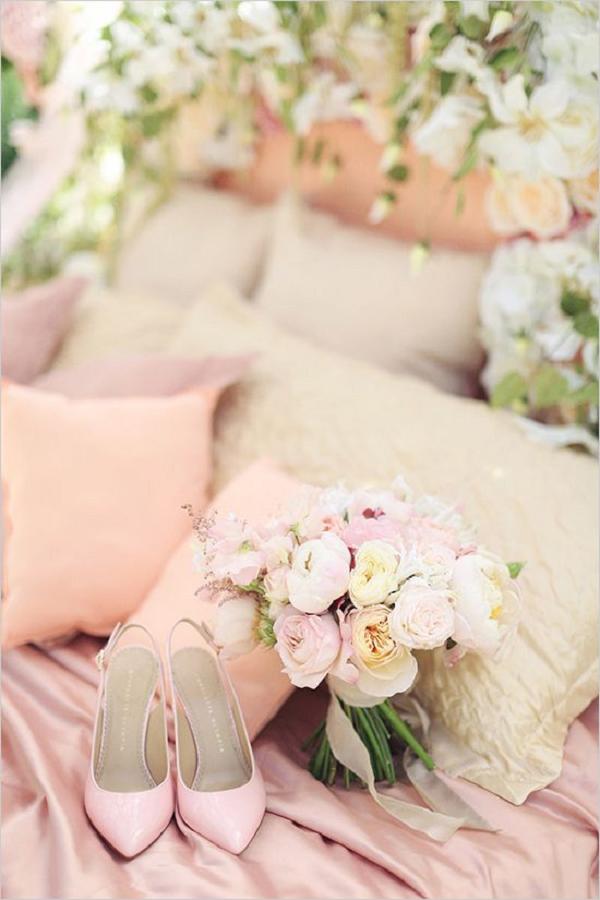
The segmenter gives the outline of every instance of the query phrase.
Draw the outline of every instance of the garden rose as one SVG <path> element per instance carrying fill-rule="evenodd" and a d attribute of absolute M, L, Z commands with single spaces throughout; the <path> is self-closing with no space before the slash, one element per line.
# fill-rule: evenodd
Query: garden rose
<path fill-rule="evenodd" d="M 452 637 L 461 647 L 489 655 L 497 655 L 516 626 L 519 606 L 519 597 L 514 583 L 504 562 L 490 554 L 472 553 L 459 558 L 455 563 L 451 584 L 455 605 L 455 626 Z"/>
<path fill-rule="evenodd" d="M 347 591 L 350 573 L 350 552 L 344 543 L 334 534 L 326 532 L 320 538 L 307 541 L 299 546 L 293 554 L 292 566 L 287 576 L 287 585 L 290 603 L 297 609 L 309 613 L 322 613 Z"/>
<path fill-rule="evenodd" d="M 226 600 L 217 607 L 216 617 L 214 629 L 214 637 L 217 644 L 223 648 L 222 654 L 226 659 L 242 655 L 251 651 L 258 643 L 256 632 L 258 621 L 258 608 L 253 597 L 235 596 Z"/>
<path fill-rule="evenodd" d="M 337 623 L 331 614 L 319 615 L 302 614 L 289 607 L 279 616 L 274 625 L 276 640 L 275 648 L 284 664 L 284 670 L 294 686 L 316 688 L 333 667 L 340 653 L 342 646 L 342 640 Z"/>
<path fill-rule="evenodd" d="M 390 631 L 390 610 L 383 603 L 352 612 L 349 616 L 352 628 L 353 661 L 357 666 L 359 674 L 356 684 L 358 689 L 369 695 L 384 698 L 409 689 L 417 675 L 417 663 L 409 649 L 396 641 Z"/>
<path fill-rule="evenodd" d="M 571 217 L 571 207 L 564 184 L 559 179 L 549 176 L 527 181 L 518 175 L 508 175 L 497 178 L 488 195 L 488 210 L 494 230 L 501 234 L 512 235 L 522 232 L 528 232 L 540 239 L 554 237 L 567 230 Z"/>
<path fill-rule="evenodd" d="M 403 645 L 416 649 L 431 649 L 443 645 L 454 630 L 454 613 L 449 595 L 446 591 L 433 589 L 421 579 L 413 578 L 405 584 L 395 596 L 395 605 L 390 615 L 390 631 L 395 640 Z"/>
<path fill-rule="evenodd" d="M 391 593 L 398 588 L 398 553 L 392 545 L 381 540 L 371 540 L 362 544 L 357 551 L 355 565 L 350 577 L 349 590 L 350 598 L 356 607 L 362 607 L 385 602 Z"/>

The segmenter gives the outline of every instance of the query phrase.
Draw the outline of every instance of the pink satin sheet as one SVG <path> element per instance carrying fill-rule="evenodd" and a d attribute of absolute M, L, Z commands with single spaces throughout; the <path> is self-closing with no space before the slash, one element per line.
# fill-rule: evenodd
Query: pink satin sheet
<path fill-rule="evenodd" d="M 597 819 L 598 719 L 597 704 L 591 705 L 569 731 L 562 776 L 548 788 L 531 796 L 522 807 L 516 807 L 466 782 L 457 783 L 462 796 L 502 831 L 494 834 L 462 830 L 443 846 L 394 822 L 360 790 L 329 789 L 312 780 L 299 746 L 325 710 L 325 693 L 298 690 L 255 742 L 256 756 L 267 783 L 268 811 L 256 838 L 239 858 L 192 834 L 181 834 L 173 820 L 164 834 L 139 857 L 126 862 L 104 843 L 86 819 L 81 798 L 89 759 L 97 677 L 93 657 L 100 643 L 84 636 L 63 647 L 47 651 L 28 646 L 5 653 L 3 661 L 2 896 L 9 898 L 140 898 L 522 898 L 586 898 L 597 896 Z M 396 788 L 406 799 L 417 800 L 410 786 Z"/>

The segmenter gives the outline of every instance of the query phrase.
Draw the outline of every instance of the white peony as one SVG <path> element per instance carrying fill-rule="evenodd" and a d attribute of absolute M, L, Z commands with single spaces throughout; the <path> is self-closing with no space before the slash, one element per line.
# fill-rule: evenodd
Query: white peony
<path fill-rule="evenodd" d="M 293 554 L 292 565 L 287 577 L 287 586 L 290 603 L 297 609 L 307 613 L 322 613 L 347 591 L 350 574 L 350 553 L 346 545 L 334 534 L 325 531 L 321 538 L 307 541 L 299 546 Z"/>
<path fill-rule="evenodd" d="M 461 647 L 487 655 L 497 655 L 516 626 L 518 620 L 519 600 L 517 589 L 505 563 L 491 554 L 473 553 L 459 558 L 455 564 L 451 585 L 454 600 L 455 626 L 452 637 Z"/>
<path fill-rule="evenodd" d="M 359 548 L 356 555 L 355 566 L 350 576 L 349 591 L 350 598 L 356 607 L 364 607 L 376 604 L 387 603 L 389 596 L 398 588 L 398 553 L 392 545 L 384 541 L 378 540 L 370 540 L 363 543 Z"/>

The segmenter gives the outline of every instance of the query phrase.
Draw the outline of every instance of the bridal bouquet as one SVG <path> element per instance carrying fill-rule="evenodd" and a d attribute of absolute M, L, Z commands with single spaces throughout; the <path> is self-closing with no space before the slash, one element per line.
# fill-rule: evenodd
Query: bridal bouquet
<path fill-rule="evenodd" d="M 467 653 L 498 656 L 518 622 L 518 594 L 514 581 L 522 564 L 504 562 L 477 543 L 459 511 L 430 496 L 414 498 L 400 477 L 389 490 L 306 489 L 283 514 L 255 528 L 233 515 L 196 520 L 195 528 L 200 544 L 200 565 L 219 601 L 214 638 L 225 656 L 242 655 L 260 644 L 275 649 L 292 684 L 313 689 L 326 680 L 334 703 L 326 720 L 306 742 L 312 753 L 309 766 L 314 777 L 331 785 L 339 774 L 347 788 L 354 779 L 367 783 L 373 794 L 375 781 L 395 782 L 397 752 L 409 748 L 429 771 L 435 764 L 396 707 L 397 697 L 410 691 L 418 674 L 420 653 L 442 653 L 451 667 Z"/>

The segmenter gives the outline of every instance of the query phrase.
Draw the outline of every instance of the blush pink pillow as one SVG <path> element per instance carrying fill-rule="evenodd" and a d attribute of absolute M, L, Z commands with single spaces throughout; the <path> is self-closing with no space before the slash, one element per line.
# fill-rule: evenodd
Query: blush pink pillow
<path fill-rule="evenodd" d="M 1 347 L 2 355 L 3 376 L 19 383 L 28 383 L 45 370 L 58 350 L 69 327 L 74 306 L 85 285 L 85 281 L 79 278 L 61 277 L 26 290 L 17 295 L 7 295 L 1 303 L 2 327 Z"/>
<path fill-rule="evenodd" d="M 185 537 L 169 560 L 159 580 L 130 620 L 144 624 L 156 637 L 160 647 L 164 649 L 172 625 L 181 617 L 190 617 L 199 622 L 204 621 L 210 624 L 214 619 L 216 606 L 208 591 L 200 590 L 203 578 L 193 565 L 191 522 Z M 289 680 L 282 672 L 282 665 L 277 652 L 260 647 L 251 653 L 228 662 L 228 667 L 239 698 L 251 739 L 255 736 L 277 712 L 294 689 Z M 261 460 L 252 465 L 230 483 L 211 503 L 209 510 L 223 513 L 234 512 L 252 523 L 257 523 L 274 514 L 301 487 L 301 483 L 285 475 L 267 460 Z"/>
<path fill-rule="evenodd" d="M 211 470 L 212 416 L 218 390 L 210 387 L 169 398 L 71 400 L 19 386 L 3 386 L 2 457 L 5 529 L 3 627 L 3 647 L 10 648 L 27 642 L 54 639 L 78 630 L 103 636 L 140 605 L 168 558 L 189 529 L 189 518 L 181 506 L 187 502 L 204 509 Z"/>
<path fill-rule="evenodd" d="M 34 386 L 38 389 L 57 393 L 74 398 L 104 397 L 169 396 L 193 387 L 208 386 L 223 388 L 235 382 L 244 374 L 254 357 L 250 355 L 228 357 L 181 358 L 151 355 L 134 355 L 90 361 L 77 366 L 54 370 L 36 379 Z"/>

